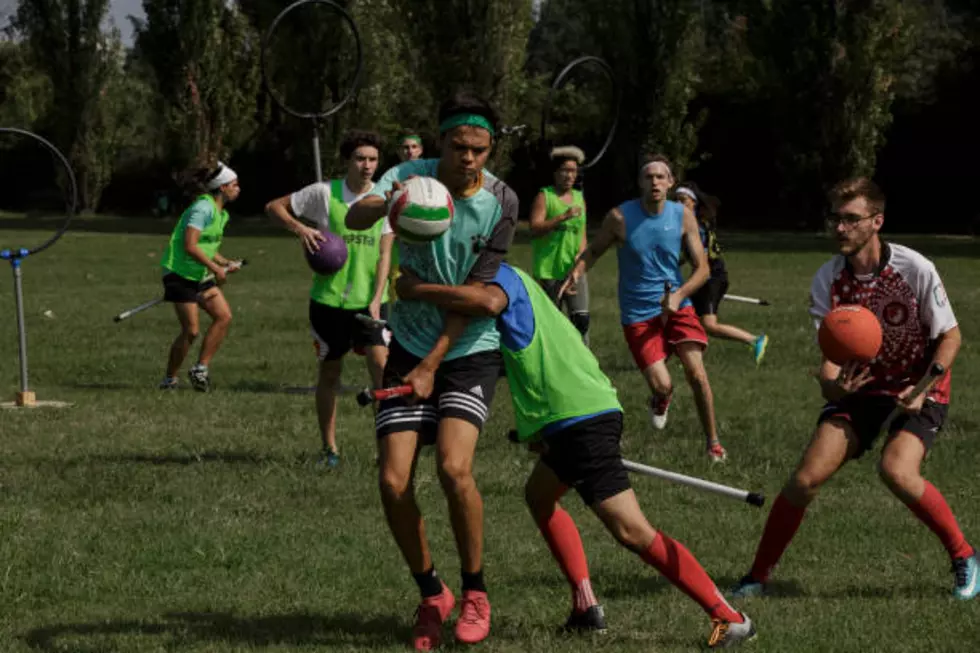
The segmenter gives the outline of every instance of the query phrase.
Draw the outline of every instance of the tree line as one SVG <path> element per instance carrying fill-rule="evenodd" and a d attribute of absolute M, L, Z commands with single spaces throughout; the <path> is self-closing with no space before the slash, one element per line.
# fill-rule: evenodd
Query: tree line
<path fill-rule="evenodd" d="M 550 176 L 538 129 L 548 97 L 552 98 L 547 142 L 575 143 L 594 153 L 604 140 L 613 117 L 617 89 L 621 100 L 617 134 L 607 155 L 584 176 L 585 191 L 593 217 L 635 192 L 636 165 L 644 151 L 668 155 L 678 172 L 721 198 L 723 225 L 791 229 L 820 227 L 825 189 L 842 177 L 859 174 L 878 178 L 890 197 L 889 222 L 902 230 L 968 232 L 979 226 L 980 212 L 966 190 L 980 171 L 971 154 L 980 144 L 975 114 L 980 98 L 980 7 L 970 0 L 543 0 L 338 0 L 357 24 L 363 55 L 359 84 L 349 103 L 318 126 L 324 175 L 343 170 L 336 149 L 345 128 L 373 128 L 386 139 L 385 164 L 392 164 L 399 135 L 421 133 L 430 154 L 435 150 L 437 104 L 461 86 L 489 98 L 507 126 L 528 126 L 499 138 L 491 167 L 517 190 L 525 205 Z M 258 212 L 266 200 L 313 181 L 312 124 L 283 112 L 262 87 L 261 59 L 264 34 L 287 3 L 277 0 L 143 0 L 144 18 L 133 20 L 134 42 L 125 48 L 117 28 L 107 25 L 108 0 L 19 0 L 0 41 L 0 125 L 32 129 L 55 143 L 73 162 L 83 211 L 147 214 L 162 193 L 179 200 L 188 172 L 221 158 L 238 170 L 244 182 L 237 212 Z M 342 100 L 353 83 L 356 45 L 345 23 L 298 10 L 282 22 L 267 50 L 266 72 L 278 95 L 292 107 L 322 109 Z M 1 209 L 28 207 L 44 162 L 25 143 L 0 142 Z M 577 68 L 559 91 L 548 93 L 556 72 L 580 55 L 598 55 L 614 70 L 615 90 L 593 65 Z"/>

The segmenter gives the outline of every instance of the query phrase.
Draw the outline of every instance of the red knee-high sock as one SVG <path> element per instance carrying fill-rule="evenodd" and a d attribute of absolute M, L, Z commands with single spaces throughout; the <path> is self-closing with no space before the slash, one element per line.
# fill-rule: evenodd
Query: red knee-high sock
<path fill-rule="evenodd" d="M 591 586 L 587 561 L 579 532 L 571 516 L 559 506 L 547 520 L 539 522 L 538 526 L 547 543 L 552 554 L 560 566 L 572 589 L 574 612 L 583 612 L 598 603 Z"/>
<path fill-rule="evenodd" d="M 806 509 L 797 507 L 790 503 L 781 492 L 775 501 L 767 520 L 763 535 L 760 541 L 750 575 L 759 582 L 766 582 L 797 531 L 805 515 Z"/>
<path fill-rule="evenodd" d="M 639 555 L 643 560 L 654 567 L 680 589 L 699 604 L 711 618 L 736 623 L 744 622 L 742 616 L 730 606 L 717 589 L 714 583 L 694 556 L 680 543 L 663 534 L 658 532 L 650 547 Z"/>
<path fill-rule="evenodd" d="M 939 490 L 929 482 L 925 480 L 925 490 L 921 498 L 916 503 L 909 505 L 910 510 L 933 532 L 938 536 L 952 559 L 967 557 L 973 554 L 973 549 L 967 542 L 949 506 Z"/>

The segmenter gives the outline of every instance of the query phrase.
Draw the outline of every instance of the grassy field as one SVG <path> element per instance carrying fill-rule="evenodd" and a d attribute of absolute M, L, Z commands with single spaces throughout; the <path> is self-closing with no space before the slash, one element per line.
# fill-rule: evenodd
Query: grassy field
<path fill-rule="evenodd" d="M 308 275 L 296 241 L 257 224 L 230 226 L 224 252 L 254 263 L 226 286 L 236 316 L 229 339 L 212 366 L 213 394 L 156 391 L 176 324 L 168 307 L 159 307 L 118 325 L 110 317 L 160 293 L 158 263 L 169 227 L 165 222 L 84 220 L 52 250 L 23 265 L 32 385 L 39 398 L 74 402 L 68 410 L 0 411 L 0 651 L 137 652 L 406 650 L 417 591 L 384 524 L 377 492 L 372 417 L 347 396 L 340 405 L 341 467 L 328 473 L 313 469 L 318 445 L 312 395 L 315 366 L 306 320 Z M 729 465 L 712 467 L 707 462 L 691 396 L 674 365 L 678 391 L 667 431 L 652 432 L 643 405 L 648 394 L 622 340 L 615 303 L 615 260 L 609 255 L 592 275 L 593 347 L 627 409 L 624 449 L 628 458 L 776 495 L 809 436 L 821 401 L 811 377 L 818 356 L 806 310 L 808 281 L 830 251 L 819 237 L 730 235 L 726 240 L 733 293 L 769 298 L 772 308 L 724 304 L 723 319 L 772 335 L 771 352 L 758 370 L 745 347 L 715 340 L 707 355 Z M 760 629 L 753 652 L 980 651 L 980 601 L 960 605 L 949 597 L 952 579 L 942 546 L 877 480 L 872 454 L 843 471 L 818 499 L 777 573 L 774 596 L 745 603 Z M 568 613 L 568 589 L 522 504 L 522 484 L 534 460 L 504 438 L 513 420 L 504 382 L 479 448 L 475 471 L 487 508 L 486 574 L 494 610 L 492 635 L 479 651 L 698 651 L 710 628 L 697 606 L 612 541 L 574 495 L 565 502 L 583 532 L 596 591 L 606 608 L 611 633 L 599 640 L 559 637 L 554 631 Z M 968 535 L 980 544 L 980 470 L 977 449 L 980 367 L 976 241 L 895 237 L 935 259 L 963 328 L 965 344 L 957 364 L 950 420 L 925 473 L 944 492 Z M 748 570 L 767 512 L 651 479 L 637 478 L 634 484 L 653 524 L 687 544 L 723 588 Z M 458 564 L 431 453 L 419 466 L 418 487 L 438 569 L 458 591 Z M 17 390 L 17 351 L 10 276 L 0 282 L 0 399 Z M 0 219 L 0 248 L 36 241 L 42 232 L 13 230 L 24 222 Z M 348 358 L 347 383 L 367 380 L 360 359 Z M 522 239 L 512 260 L 526 266 L 530 249 Z"/>

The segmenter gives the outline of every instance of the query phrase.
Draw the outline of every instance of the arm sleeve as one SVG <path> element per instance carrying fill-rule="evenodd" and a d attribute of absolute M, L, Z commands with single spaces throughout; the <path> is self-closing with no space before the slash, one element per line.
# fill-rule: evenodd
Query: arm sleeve
<path fill-rule="evenodd" d="M 296 216 L 324 225 L 329 222 L 329 208 L 331 193 L 329 184 L 320 182 L 309 185 L 293 193 L 290 197 L 290 205 L 293 212 Z"/>
<path fill-rule="evenodd" d="M 188 210 L 188 216 L 185 228 L 192 228 L 203 232 L 210 224 L 213 220 L 213 212 L 209 203 L 204 201 L 197 201 Z"/>
<path fill-rule="evenodd" d="M 381 236 L 389 235 L 394 233 L 390 223 L 390 219 L 386 216 L 383 221 L 382 231 L 381 232 Z"/>
<path fill-rule="evenodd" d="M 831 288 L 833 276 L 832 270 L 825 265 L 818 272 L 815 276 L 811 284 L 809 304 L 809 313 L 815 326 L 818 330 L 823 319 L 831 309 Z"/>
<path fill-rule="evenodd" d="M 501 216 L 490 235 L 487 245 L 480 254 L 469 275 L 467 280 L 488 283 L 494 280 L 500 268 L 501 264 L 511 245 L 516 228 L 519 206 L 516 194 L 509 188 L 504 186 L 501 204 Z"/>
<path fill-rule="evenodd" d="M 930 265 L 921 272 L 922 278 L 917 292 L 921 318 L 923 323 L 928 330 L 930 339 L 934 340 L 957 326 L 957 321 L 940 277 L 934 265 Z"/>
<path fill-rule="evenodd" d="M 533 339 L 535 327 L 535 322 L 532 304 L 522 281 L 513 268 L 506 264 L 501 264 L 497 273 L 490 283 L 501 288 L 508 300 L 507 306 L 500 314 L 497 319 L 497 327 L 504 345 L 512 351 L 520 351 L 529 346 Z"/>

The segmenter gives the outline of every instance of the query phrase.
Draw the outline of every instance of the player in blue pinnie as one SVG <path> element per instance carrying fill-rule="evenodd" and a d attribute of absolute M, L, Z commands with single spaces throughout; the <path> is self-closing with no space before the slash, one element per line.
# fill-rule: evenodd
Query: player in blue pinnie
<path fill-rule="evenodd" d="M 631 488 L 619 447 L 624 418 L 615 390 L 572 323 L 565 318 L 544 289 L 528 275 L 504 263 L 490 284 L 480 286 L 427 284 L 405 269 L 397 287 L 402 300 L 420 300 L 444 308 L 450 341 L 465 325 L 460 316 L 495 317 L 517 425 L 517 440 L 533 443 L 542 453 L 526 484 L 525 495 L 530 512 L 571 587 L 572 610 L 564 629 L 591 632 L 606 631 L 604 614 L 592 590 L 586 558 L 577 526 L 558 501 L 573 486 L 618 542 L 648 563 L 701 606 L 713 622 L 708 644 L 712 648 L 729 648 L 756 635 L 752 620 L 732 608 L 722 597 L 711 578 L 685 546 L 653 528 L 644 515 Z M 433 351 L 421 373 L 410 380 L 421 399 L 432 386 L 440 351 Z"/>

